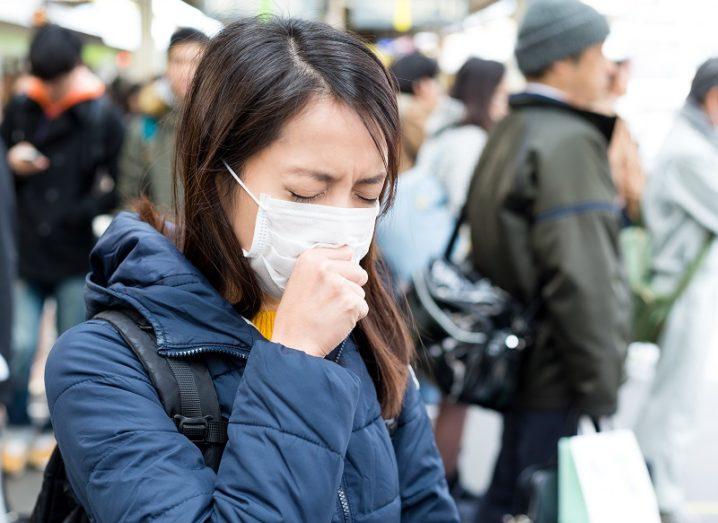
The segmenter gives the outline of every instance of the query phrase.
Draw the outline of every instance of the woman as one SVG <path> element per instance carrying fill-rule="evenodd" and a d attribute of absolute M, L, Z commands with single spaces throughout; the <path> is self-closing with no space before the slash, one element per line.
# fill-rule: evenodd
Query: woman
<path fill-rule="evenodd" d="M 141 214 L 145 221 L 125 212 L 117 217 L 93 252 L 87 294 L 90 315 L 111 307 L 131 307 L 152 326 L 161 354 L 169 358 L 203 357 L 212 376 L 223 416 L 229 419 L 228 439 L 217 473 L 204 464 L 200 450 L 168 418 L 146 373 L 116 331 L 103 320 L 89 320 L 59 339 L 48 361 L 46 377 L 51 416 L 75 496 L 96 521 L 459 521 L 449 496 L 428 420 L 407 370 L 412 354 L 407 331 L 378 274 L 372 236 L 376 213 L 390 201 L 397 168 L 398 118 L 393 86 L 383 66 L 360 41 L 323 24 L 293 20 L 242 21 L 230 25 L 212 40 L 198 68 L 178 129 L 176 175 L 184 194 L 176 226 L 167 226 L 146 207 Z M 386 418 L 396 418 L 396 428 L 390 438 Z"/>
<path fill-rule="evenodd" d="M 400 286 L 408 282 L 414 272 L 424 267 L 429 259 L 443 251 L 456 218 L 465 200 L 471 178 L 493 124 L 503 118 L 508 110 L 508 94 L 505 78 L 505 67 L 497 62 L 474 57 L 467 60 L 457 73 L 450 95 L 441 102 L 427 124 L 427 138 L 420 149 L 415 166 L 401 176 L 395 204 L 387 220 L 379 225 L 379 243 L 384 256 Z M 433 234 L 425 234 L 428 229 Z"/>
<path fill-rule="evenodd" d="M 425 145 L 425 149 L 420 156 L 420 162 L 426 162 L 428 171 L 435 173 L 445 188 L 448 206 L 456 217 L 464 204 L 471 179 L 490 131 L 494 124 L 503 118 L 508 112 L 508 92 L 505 76 L 505 67 L 497 62 L 474 57 L 467 60 L 457 73 L 451 92 L 452 98 L 461 102 L 464 110 L 458 123 L 449 120 L 440 125 L 436 137 Z M 435 427 L 437 444 L 442 457 L 450 487 L 460 487 L 459 481 L 458 462 L 467 410 L 466 405 L 456 404 L 443 397 L 440 405 Z M 460 494 L 460 488 L 454 494 Z"/>
<path fill-rule="evenodd" d="M 505 116 L 508 110 L 508 94 L 505 77 L 505 68 L 501 63 L 472 57 L 458 71 L 448 99 L 444 100 L 429 122 L 430 138 L 425 141 L 419 153 L 416 166 L 401 176 L 395 205 L 386 221 L 379 225 L 379 240 L 383 255 L 401 287 L 408 284 L 414 272 L 426 266 L 430 259 L 442 253 L 467 195 L 469 184 L 490 131 L 494 124 Z M 466 406 L 452 403 L 444 399 L 441 403 L 435 427 L 436 438 L 451 488 L 459 484 L 457 465 L 466 414 Z M 437 395 L 430 384 L 425 382 L 421 389 L 428 401 L 435 401 Z"/>

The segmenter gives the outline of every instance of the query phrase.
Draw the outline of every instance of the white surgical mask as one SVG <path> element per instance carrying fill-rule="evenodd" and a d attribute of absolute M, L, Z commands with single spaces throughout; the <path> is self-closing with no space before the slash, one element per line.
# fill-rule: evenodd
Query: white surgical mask
<path fill-rule="evenodd" d="M 249 251 L 242 250 L 259 279 L 264 290 L 272 296 L 278 298 L 282 296 L 297 259 L 304 251 L 317 247 L 338 247 L 348 245 L 354 252 L 353 260 L 357 263 L 366 256 L 372 241 L 375 223 L 379 208 L 379 203 L 369 208 L 345 208 L 288 201 L 277 199 L 262 193 L 258 200 L 228 164 L 224 162 L 225 167 L 239 184 L 255 202 L 258 207 L 252 244 Z"/>

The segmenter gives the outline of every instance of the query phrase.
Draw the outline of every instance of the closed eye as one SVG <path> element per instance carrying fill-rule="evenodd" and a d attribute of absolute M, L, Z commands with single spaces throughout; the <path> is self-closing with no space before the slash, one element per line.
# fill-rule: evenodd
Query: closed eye
<path fill-rule="evenodd" d="M 364 202 L 372 204 L 375 204 L 379 199 L 378 197 L 374 198 L 370 198 L 357 194 L 356 196 L 361 200 Z"/>
<path fill-rule="evenodd" d="M 324 193 L 322 192 L 312 195 L 303 195 L 296 193 L 290 190 L 289 192 L 293 201 L 301 203 L 309 203 L 314 201 L 320 198 Z"/>

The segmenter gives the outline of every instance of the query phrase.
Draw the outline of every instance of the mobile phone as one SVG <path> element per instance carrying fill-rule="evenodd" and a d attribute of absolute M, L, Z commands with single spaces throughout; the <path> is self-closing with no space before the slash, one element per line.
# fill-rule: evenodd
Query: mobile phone
<path fill-rule="evenodd" d="M 29 147 L 24 147 L 18 152 L 18 156 L 20 160 L 30 163 L 34 163 L 36 160 L 42 156 L 40 152 L 35 148 L 31 146 L 27 146 Z"/>

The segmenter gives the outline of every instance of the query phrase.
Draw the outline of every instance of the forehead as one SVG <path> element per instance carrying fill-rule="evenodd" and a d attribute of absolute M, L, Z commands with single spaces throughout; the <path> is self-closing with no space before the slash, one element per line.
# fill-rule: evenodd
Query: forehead
<path fill-rule="evenodd" d="M 177 44 L 168 51 L 168 60 L 190 60 L 196 58 L 204 49 L 204 45 L 197 42 L 188 41 L 190 42 L 186 42 Z"/>
<path fill-rule="evenodd" d="M 285 123 L 277 140 L 269 147 L 270 151 L 281 156 L 284 161 L 300 164 L 305 164 L 307 168 L 318 168 L 339 175 L 347 174 L 362 175 L 369 173 L 375 175 L 385 171 L 385 163 L 388 152 L 383 137 L 379 131 L 375 131 L 375 137 L 382 147 L 378 148 L 370 132 L 359 114 L 348 106 L 328 97 L 320 97 L 314 99 L 298 114 Z"/>

